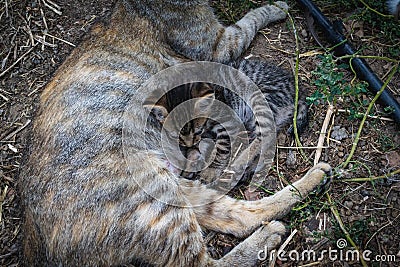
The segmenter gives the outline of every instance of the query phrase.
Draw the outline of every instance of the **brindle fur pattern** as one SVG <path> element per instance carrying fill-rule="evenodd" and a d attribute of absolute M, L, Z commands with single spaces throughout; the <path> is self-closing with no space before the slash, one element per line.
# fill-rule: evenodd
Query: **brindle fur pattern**
<path fill-rule="evenodd" d="M 152 75 L 172 65 L 187 60 L 177 55 L 175 50 L 190 59 L 204 59 L 224 62 L 233 60 L 246 49 L 256 31 L 271 22 L 285 18 L 285 13 L 273 6 L 267 6 L 251 11 L 234 26 L 225 28 L 216 20 L 205 0 L 169 0 L 161 1 L 139 0 L 119 1 L 109 24 L 99 24 L 58 70 L 41 95 L 40 106 L 33 128 L 32 145 L 20 178 L 22 199 L 24 207 L 24 260 L 26 266 L 110 266 L 123 265 L 138 260 L 157 266 L 253 266 L 257 261 L 257 254 L 260 249 L 277 247 L 285 230 L 282 224 L 273 220 L 282 217 L 301 199 L 319 185 L 330 168 L 325 164 L 316 165 L 301 179 L 293 184 L 297 190 L 287 187 L 270 197 L 251 202 L 233 199 L 203 186 L 197 182 L 177 178 L 166 166 L 158 136 L 157 127 L 149 125 L 147 138 L 140 134 L 129 140 L 136 165 L 128 166 L 123 154 L 122 139 L 123 114 L 129 101 L 137 107 L 137 116 L 147 116 L 148 112 L 141 104 L 148 93 L 138 90 L 141 84 Z M 203 240 L 201 228 L 232 234 L 246 239 L 220 260 L 210 258 Z M 134 121 L 129 126 L 133 133 L 137 126 Z M 162 198 L 159 202 L 148 194 Z"/>
<path fill-rule="evenodd" d="M 284 127 L 293 123 L 294 105 L 295 92 L 293 76 L 288 72 L 267 61 L 256 58 L 249 59 L 241 59 L 230 65 L 247 75 L 258 87 L 266 99 L 273 114 L 277 132 Z M 229 136 L 239 134 L 235 132 L 236 124 L 226 117 L 224 127 L 231 126 L 227 131 L 220 123 L 209 119 L 203 126 L 204 130 L 199 130 L 198 123 L 192 123 L 197 128 L 181 133 L 186 137 L 185 147 L 192 147 L 186 152 L 188 159 L 192 160 L 202 158 L 206 159 L 210 155 L 214 155 L 215 158 L 209 167 L 200 173 L 200 179 L 208 183 L 214 182 L 206 179 L 222 178 L 226 182 L 233 179 L 230 183 L 236 183 L 242 177 L 234 177 L 228 178 L 222 172 L 225 168 L 229 168 L 229 159 L 232 151 Z M 240 97 L 227 88 L 223 89 L 216 87 L 216 99 L 225 103 L 233 109 L 243 123 L 248 133 L 246 137 L 251 143 L 259 131 L 258 125 L 250 109 Z M 298 104 L 297 126 L 300 133 L 305 129 L 308 121 L 307 112 L 308 108 L 304 98 L 304 92 L 300 92 L 301 98 Z M 212 138 L 213 142 L 204 143 L 200 148 L 198 144 L 202 138 Z M 247 169 L 246 174 L 254 172 L 256 167 L 253 163 L 252 169 Z M 254 179 L 252 183 L 262 184 L 264 177 L 256 181 Z M 184 177 L 192 177 L 193 173 L 183 172 Z M 293 125 L 288 130 L 289 134 L 293 135 Z M 258 155 L 251 155 L 250 158 L 255 161 Z M 266 168 L 261 161 L 261 165 L 256 168 Z M 269 119 L 261 117 L 256 119 L 261 120 Z M 195 134 L 197 132 L 203 135 L 201 137 Z"/>

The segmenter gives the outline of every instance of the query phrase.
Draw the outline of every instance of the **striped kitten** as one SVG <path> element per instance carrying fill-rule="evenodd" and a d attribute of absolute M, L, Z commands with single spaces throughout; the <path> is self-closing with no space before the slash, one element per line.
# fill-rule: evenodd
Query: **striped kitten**
<path fill-rule="evenodd" d="M 232 61 L 244 51 L 257 30 L 271 22 L 285 17 L 285 13 L 276 7 L 268 5 L 250 12 L 234 26 L 225 28 L 215 18 L 205 0 L 122 0 L 117 3 L 110 22 L 96 25 L 87 37 L 72 53 L 55 74 L 42 93 L 32 132 L 32 140 L 27 161 L 21 169 L 20 180 L 21 198 L 24 209 L 24 225 L 23 258 L 25 266 L 116 266 L 139 262 L 155 266 L 252 266 L 257 263 L 257 252 L 265 248 L 271 249 L 278 245 L 285 230 L 282 224 L 273 220 L 287 214 L 296 203 L 319 185 L 330 168 L 327 164 L 320 164 L 311 169 L 304 177 L 290 187 L 285 188 L 273 196 L 252 202 L 232 199 L 196 182 L 178 178 L 167 166 L 163 152 L 159 128 L 153 117 L 149 117 L 145 135 L 139 126 L 148 115 L 148 110 L 142 103 L 149 93 L 140 86 L 153 75 L 170 66 L 189 59 L 201 58 L 218 61 Z M 202 228 L 228 233 L 246 239 L 222 258 L 216 261 L 209 256 L 202 235 Z M 130 149 L 130 157 L 124 157 L 124 149 Z M 184 59 L 176 54 L 175 49 L 189 58 Z M 287 10 L 286 5 L 280 1 L 280 6 Z M 126 113 L 129 104 L 131 113 Z M 122 138 L 124 129 L 126 136 Z"/>
<path fill-rule="evenodd" d="M 181 131 L 181 139 L 186 141 L 182 145 L 189 148 L 187 151 L 188 164 L 192 165 L 188 170 L 201 168 L 192 166 L 204 161 L 211 165 L 200 173 L 200 179 L 207 183 L 214 182 L 209 180 L 218 178 L 222 181 L 236 183 L 242 178 L 222 173 L 227 167 L 229 171 L 229 159 L 232 153 L 231 145 L 229 137 L 229 133 L 234 134 L 240 134 L 234 130 L 237 125 L 232 121 L 230 129 L 226 129 L 219 123 L 212 119 L 205 121 L 202 128 L 196 123 L 196 127 L 190 131 L 190 124 L 185 125 L 184 131 Z M 294 95 L 295 93 L 293 76 L 286 71 L 262 59 L 250 58 L 252 59 L 243 59 L 231 64 L 250 78 L 259 88 L 268 102 L 273 113 L 277 132 L 287 125 L 292 124 L 294 111 Z M 256 134 L 259 130 L 255 129 L 257 125 L 251 110 L 240 97 L 228 89 L 223 89 L 213 86 L 216 90 L 216 99 L 225 103 L 233 109 L 244 124 L 248 133 L 245 137 L 251 142 L 254 140 Z M 307 106 L 304 100 L 300 99 L 298 105 L 297 125 L 299 133 L 303 131 L 307 123 Z M 256 167 L 259 169 L 266 168 L 265 163 L 258 166 L 250 161 L 250 166 L 245 173 L 250 174 L 254 172 Z M 194 173 L 186 171 L 181 174 L 185 177 L 193 177 Z M 265 177 L 251 181 L 260 185 Z M 198 145 L 202 139 L 208 139 L 213 142 L 203 142 L 201 146 Z M 293 127 L 291 126 L 288 131 L 289 134 L 293 134 Z M 256 160 L 258 155 L 251 155 L 251 159 Z M 228 180 L 226 176 L 232 176 Z M 209 158 L 213 159 L 212 164 Z M 228 117 L 225 121 L 229 121 Z"/>

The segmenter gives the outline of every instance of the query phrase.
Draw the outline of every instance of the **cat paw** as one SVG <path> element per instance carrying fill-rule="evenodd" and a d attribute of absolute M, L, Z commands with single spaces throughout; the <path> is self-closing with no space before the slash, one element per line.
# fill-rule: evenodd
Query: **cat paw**
<path fill-rule="evenodd" d="M 314 192 L 318 194 L 325 192 L 329 187 L 332 180 L 332 169 L 330 165 L 326 163 L 320 162 L 322 163 L 319 163 L 312 168 L 311 168 L 309 172 L 311 173 L 322 172 L 320 171 L 324 172 L 323 179 L 320 183 L 319 185 Z"/>
<path fill-rule="evenodd" d="M 264 226 L 271 234 L 275 234 L 284 235 L 286 233 L 286 229 L 283 223 L 282 223 L 278 221 L 272 221 L 268 223 Z"/>
<path fill-rule="evenodd" d="M 286 2 L 280 1 L 278 1 L 274 3 L 275 5 L 284 10 L 287 12 L 289 9 L 289 7 Z"/>
<path fill-rule="evenodd" d="M 286 232 L 285 226 L 280 222 L 278 221 L 272 221 L 260 228 L 260 232 L 264 234 L 265 238 L 264 244 L 264 248 L 268 249 L 269 250 L 273 249 L 279 246 L 282 240 L 282 236 L 284 236 Z"/>
<path fill-rule="evenodd" d="M 310 169 L 310 172 L 318 171 L 319 170 L 324 172 L 327 176 L 331 176 L 332 174 L 332 169 L 330 165 L 326 163 L 321 162 L 321 163 L 316 164 L 315 166 Z"/>

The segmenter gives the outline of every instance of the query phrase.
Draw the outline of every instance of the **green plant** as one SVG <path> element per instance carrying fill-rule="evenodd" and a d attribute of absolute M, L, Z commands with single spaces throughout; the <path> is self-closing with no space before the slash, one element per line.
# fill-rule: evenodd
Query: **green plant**
<path fill-rule="evenodd" d="M 312 193 L 307 196 L 304 200 L 300 202 L 293 208 L 288 217 L 290 220 L 290 227 L 295 229 L 296 228 L 301 228 L 300 225 L 305 222 L 309 220 L 312 216 L 318 213 L 324 212 L 328 212 L 329 210 L 328 204 L 326 202 L 323 198 L 323 194 L 318 194 Z"/>
<path fill-rule="evenodd" d="M 388 12 L 386 6 L 386 1 L 362 0 L 356 0 L 352 1 L 344 0 L 340 0 L 336 1 L 332 0 L 323 0 L 319 1 L 315 1 L 317 6 L 318 6 L 326 13 L 337 13 L 344 21 L 353 20 L 360 21 L 363 25 L 364 33 L 370 36 L 381 43 L 385 43 L 388 48 L 386 52 L 389 57 L 400 58 L 400 47 L 398 43 L 400 39 L 400 33 L 398 23 L 393 16 L 388 15 Z"/>
<path fill-rule="evenodd" d="M 318 88 L 311 96 L 307 97 L 308 104 L 315 104 L 328 102 L 335 105 L 339 98 L 342 99 L 345 104 L 349 106 L 350 118 L 358 118 L 361 110 L 369 103 L 362 98 L 362 94 L 368 93 L 367 87 L 367 83 L 363 82 L 350 82 L 345 80 L 345 73 L 349 67 L 347 64 L 338 64 L 337 60 L 333 58 L 332 54 L 327 53 L 319 57 L 321 62 L 312 73 L 315 78 L 313 84 Z"/>
<path fill-rule="evenodd" d="M 248 11 L 259 6 L 255 1 L 245 0 L 238 1 L 236 0 L 215 0 L 211 1 L 211 3 L 216 13 L 222 22 L 228 24 L 234 23 L 238 20 Z"/>
<path fill-rule="evenodd" d="M 394 142 L 394 136 L 391 136 L 393 137 L 381 133 L 381 134 L 378 135 L 378 141 L 380 145 L 382 151 L 386 152 L 394 150 L 399 147 L 400 147 L 400 145 Z"/>

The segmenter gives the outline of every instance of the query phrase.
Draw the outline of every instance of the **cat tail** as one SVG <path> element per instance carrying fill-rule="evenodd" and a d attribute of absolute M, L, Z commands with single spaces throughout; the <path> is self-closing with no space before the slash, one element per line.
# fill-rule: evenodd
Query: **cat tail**
<path fill-rule="evenodd" d="M 296 122 L 298 135 L 304 132 L 308 125 L 308 107 L 307 103 L 303 100 L 299 100 L 298 104 Z M 289 134 L 292 136 L 294 136 L 294 128 L 293 121 L 290 123 L 292 123 L 287 132 Z"/>

